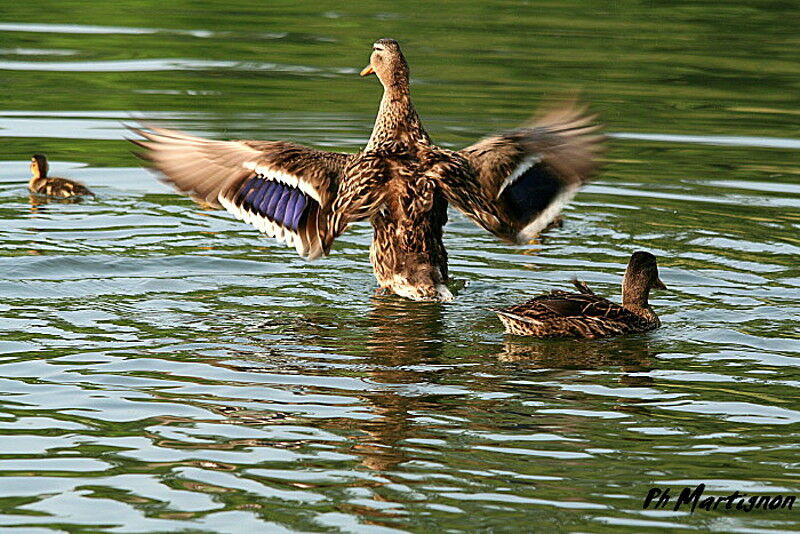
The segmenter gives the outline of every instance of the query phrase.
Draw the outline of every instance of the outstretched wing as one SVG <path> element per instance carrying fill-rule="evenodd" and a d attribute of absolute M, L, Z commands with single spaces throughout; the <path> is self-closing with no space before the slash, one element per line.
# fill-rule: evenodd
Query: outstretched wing
<path fill-rule="evenodd" d="M 584 109 L 570 102 L 554 109 L 524 127 L 486 138 L 457 152 L 466 160 L 468 168 L 458 172 L 440 173 L 442 188 L 449 202 L 479 225 L 501 238 L 520 243 L 527 242 L 549 224 L 583 184 L 593 177 L 598 167 L 598 156 L 604 137 L 596 133 L 600 126 L 592 124 L 594 117 L 586 114 Z"/>
<path fill-rule="evenodd" d="M 329 230 L 329 218 L 339 181 L 352 155 L 315 150 L 288 142 L 234 141 L 209 140 L 162 128 L 150 127 L 146 129 L 130 129 L 144 139 L 130 141 L 146 150 L 138 156 L 150 161 L 165 176 L 164 180 L 199 203 L 213 207 L 223 207 L 240 219 L 251 224 L 264 233 L 296 248 L 299 255 L 313 260 L 328 252 L 334 236 Z"/>

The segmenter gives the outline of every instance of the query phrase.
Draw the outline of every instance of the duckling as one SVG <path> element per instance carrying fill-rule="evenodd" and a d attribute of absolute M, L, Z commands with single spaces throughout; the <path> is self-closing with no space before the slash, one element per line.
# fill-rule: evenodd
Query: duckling
<path fill-rule="evenodd" d="M 622 306 L 596 295 L 583 281 L 572 280 L 579 293 L 555 290 L 548 294 L 538 296 L 524 303 L 495 311 L 509 334 L 539 337 L 575 337 L 596 338 L 652 330 L 662 325 L 659 318 L 649 304 L 648 299 L 650 289 L 667 289 L 659 277 L 656 257 L 648 252 L 638 251 L 631 256 L 622 283 Z"/>
<path fill-rule="evenodd" d="M 61 198 L 71 198 L 90 195 L 95 196 L 85 185 L 79 182 L 59 177 L 52 177 L 48 176 L 49 165 L 45 154 L 33 154 L 30 167 L 32 174 L 29 184 L 29 188 L 32 193 L 47 196 Z"/>

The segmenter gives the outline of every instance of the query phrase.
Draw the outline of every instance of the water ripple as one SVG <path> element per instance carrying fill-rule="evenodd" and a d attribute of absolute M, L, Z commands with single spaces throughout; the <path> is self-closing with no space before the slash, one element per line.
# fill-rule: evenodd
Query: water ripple
<path fill-rule="evenodd" d="M 527 530 L 632 532 L 685 529 L 751 532 L 797 528 L 793 510 L 748 514 L 641 510 L 650 487 L 680 488 L 705 482 L 710 493 L 799 493 L 800 290 L 800 191 L 793 89 L 797 78 L 796 15 L 769 19 L 770 7 L 654 5 L 599 12 L 587 4 L 562 16 L 488 3 L 461 3 L 457 11 L 421 3 L 377 13 L 362 5 L 324 13 L 302 5 L 215 7 L 175 15 L 164 30 L 163 11 L 128 13 L 78 1 L 90 25 L 72 24 L 56 9 L 40 24 L 41 12 L 15 4 L 1 25 L 6 107 L 0 114 L 4 152 L 0 169 L 0 527 L 5 532 L 101 531 L 106 532 L 447 532 Z M 406 33 L 418 108 L 434 139 L 456 149 L 491 131 L 516 126 L 542 96 L 582 87 L 613 132 L 603 171 L 564 212 L 564 225 L 523 246 L 501 243 L 453 209 L 445 232 L 456 299 L 444 305 L 377 296 L 369 259 L 371 229 L 366 222 L 353 225 L 324 260 L 308 263 L 222 212 L 200 209 L 152 177 L 128 153 L 125 124 L 147 119 L 211 138 L 283 139 L 349 153 L 366 143 L 380 92 L 375 79 L 359 80 L 352 62 L 366 60 L 377 19 L 388 32 Z M 639 248 L 655 252 L 668 291 L 653 293 L 651 301 L 665 324 L 651 333 L 603 340 L 536 340 L 505 336 L 491 309 L 552 289 L 569 289 L 573 275 L 616 301 L 627 258 Z M 53 173 L 85 181 L 98 195 L 81 203 L 46 202 L 28 195 L 29 157 L 38 150 L 49 154 Z"/>

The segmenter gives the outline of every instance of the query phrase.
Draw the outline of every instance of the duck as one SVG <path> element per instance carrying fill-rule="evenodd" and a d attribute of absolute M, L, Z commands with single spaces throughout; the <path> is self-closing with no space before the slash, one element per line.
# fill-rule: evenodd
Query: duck
<path fill-rule="evenodd" d="M 57 198 L 70 199 L 95 195 L 83 183 L 65 178 L 60 177 L 48 176 L 49 166 L 47 158 L 44 154 L 38 153 L 32 156 L 30 167 L 32 175 L 28 185 L 31 193 Z"/>
<path fill-rule="evenodd" d="M 524 245 L 550 224 L 579 189 L 595 175 L 604 138 L 594 116 L 576 102 L 568 102 L 552 107 L 521 127 L 489 136 L 458 151 L 435 146 L 424 128 L 411 98 L 408 63 L 396 39 L 380 39 L 374 43 L 368 65 L 359 73 L 363 77 L 375 75 L 384 89 L 374 126 L 364 149 L 354 154 L 318 150 L 287 141 L 212 140 L 153 125 L 130 126 L 135 137 L 128 139 L 143 150 L 137 154 L 161 175 L 161 179 L 198 203 L 225 210 L 269 236 L 294 247 L 300 256 L 311 261 L 329 254 L 333 241 L 355 222 L 369 220 L 373 230 L 370 259 L 378 285 L 377 292 L 423 301 L 448 301 L 454 297 L 449 289 L 448 255 L 443 242 L 443 229 L 448 220 L 448 205 L 456 208 L 483 229 L 508 242 Z"/>
<path fill-rule="evenodd" d="M 598 338 L 624 334 L 645 332 L 662 326 L 660 320 L 648 301 L 650 289 L 668 289 L 659 277 L 656 256 L 643 250 L 632 253 L 622 283 L 622 306 L 595 294 L 585 283 L 576 279 L 572 280 L 578 293 L 556 290 L 548 294 L 537 296 L 524 303 L 495 311 L 509 334 L 542 338 L 553 337 Z"/>

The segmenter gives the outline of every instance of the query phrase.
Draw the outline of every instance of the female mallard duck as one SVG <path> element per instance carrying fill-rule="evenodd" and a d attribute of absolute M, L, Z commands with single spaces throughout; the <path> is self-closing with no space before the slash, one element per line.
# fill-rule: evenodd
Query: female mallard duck
<path fill-rule="evenodd" d="M 659 278 L 656 257 L 647 252 L 639 251 L 632 255 L 623 278 L 622 291 L 622 306 L 596 295 L 581 281 L 573 280 L 579 294 L 556 290 L 546 295 L 538 296 L 522 304 L 495 311 L 506 328 L 506 333 L 539 337 L 578 337 L 595 338 L 650 330 L 661 326 L 660 320 L 648 303 L 649 289 L 667 289 Z"/>
<path fill-rule="evenodd" d="M 212 141 L 161 128 L 132 129 L 145 139 L 132 141 L 147 151 L 140 156 L 150 161 L 177 190 L 202 203 L 226 209 L 268 235 L 295 247 L 301 256 L 311 260 L 327 254 L 334 240 L 352 223 L 369 218 L 374 229 L 370 257 L 380 288 L 417 300 L 449 300 L 447 257 L 442 238 L 449 202 L 483 228 L 501 238 L 516 243 L 526 243 L 557 216 L 561 208 L 595 172 L 602 138 L 583 111 L 570 104 L 556 109 L 526 127 L 491 136 L 457 152 L 433 145 L 422 125 L 410 97 L 408 65 L 396 41 L 383 38 L 374 44 L 370 62 L 360 75 L 376 74 L 383 87 L 383 96 L 371 136 L 363 151 L 356 154 L 325 152 L 283 141 Z"/>
<path fill-rule="evenodd" d="M 60 198 L 71 198 L 89 195 L 94 195 L 85 185 L 79 182 L 59 177 L 54 177 L 48 176 L 49 165 L 45 154 L 33 154 L 30 167 L 32 174 L 29 184 L 29 188 L 32 193 L 42 195 Z"/>

